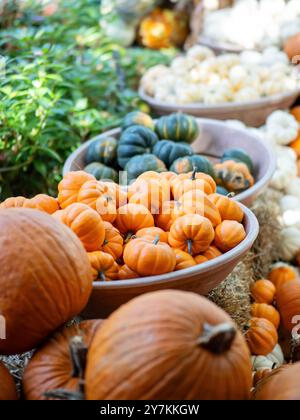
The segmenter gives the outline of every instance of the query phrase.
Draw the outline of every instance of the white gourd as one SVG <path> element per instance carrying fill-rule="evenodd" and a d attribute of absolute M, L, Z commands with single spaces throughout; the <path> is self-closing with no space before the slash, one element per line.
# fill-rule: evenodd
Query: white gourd
<path fill-rule="evenodd" d="M 286 227 L 281 230 L 279 245 L 280 257 L 280 258 L 285 261 L 290 261 L 294 259 L 299 252 L 300 250 L 300 229 L 296 227 Z"/>
<path fill-rule="evenodd" d="M 277 344 L 271 353 L 266 356 L 252 356 L 251 361 L 252 359 L 252 367 L 254 371 L 256 371 L 264 369 L 269 369 L 278 368 L 284 364 L 285 362 L 283 353 L 280 345 L 278 344 Z"/>

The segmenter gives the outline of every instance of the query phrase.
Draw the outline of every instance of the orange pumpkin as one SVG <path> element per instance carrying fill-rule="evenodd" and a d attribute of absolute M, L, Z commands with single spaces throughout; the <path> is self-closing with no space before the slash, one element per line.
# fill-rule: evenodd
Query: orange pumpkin
<path fill-rule="evenodd" d="M 66 174 L 58 186 L 58 201 L 61 208 L 64 209 L 77 201 L 78 194 L 82 186 L 88 181 L 95 180 L 94 176 L 83 171 L 78 171 L 74 172 L 70 172 Z"/>
<path fill-rule="evenodd" d="M 276 310 L 274 306 L 263 303 L 253 303 L 251 307 L 251 313 L 252 317 L 259 318 L 264 318 L 268 320 L 273 323 L 276 329 L 280 328 L 279 327 L 280 321 L 280 315 L 278 311 Z"/>
<path fill-rule="evenodd" d="M 162 204 L 166 201 L 170 200 L 170 187 L 168 181 L 160 179 L 155 179 L 152 178 L 148 179 L 142 179 L 138 180 L 133 184 L 129 188 L 128 194 L 129 196 L 129 203 L 145 205 L 143 206 L 147 207 L 152 214 L 158 214 L 161 208 Z"/>
<path fill-rule="evenodd" d="M 0 362 L 0 401 L 9 401 L 18 400 L 17 392 L 15 383 L 12 377 L 7 369 L 4 365 L 4 364 Z"/>
<path fill-rule="evenodd" d="M 120 267 L 119 272 L 118 279 L 121 280 L 128 280 L 132 279 L 139 278 L 139 275 L 128 267 L 125 263 L 124 265 Z"/>
<path fill-rule="evenodd" d="M 107 281 L 114 280 L 118 279 L 119 268 L 113 257 L 111 255 L 101 251 L 96 251 L 88 253 L 88 257 L 90 262 L 93 277 L 93 281 Z"/>
<path fill-rule="evenodd" d="M 177 218 L 171 227 L 169 235 L 169 243 L 173 248 L 180 249 L 192 255 L 196 255 L 207 250 L 214 239 L 214 231 L 211 223 L 208 219 L 197 214 L 192 214 Z"/>
<path fill-rule="evenodd" d="M 208 259 L 203 255 L 198 255 L 194 257 L 194 259 L 197 265 L 203 264 L 204 263 L 208 261 Z"/>
<path fill-rule="evenodd" d="M 243 225 L 235 221 L 225 220 L 215 228 L 215 246 L 223 252 L 227 252 L 235 247 L 243 241 L 246 237 L 246 233 Z"/>
<path fill-rule="evenodd" d="M 109 222 L 113 224 L 116 219 L 117 215 L 117 209 L 116 204 L 111 197 L 106 196 L 102 196 L 97 199 L 96 206 L 96 210 L 101 217 L 103 221 Z"/>
<path fill-rule="evenodd" d="M 288 282 L 292 281 L 296 279 L 296 275 L 295 271 L 292 267 L 286 266 L 281 266 L 276 268 L 275 268 L 269 273 L 268 278 L 274 285 L 275 286 L 277 290 L 278 289 L 284 284 Z"/>
<path fill-rule="evenodd" d="M 156 225 L 160 228 L 165 231 L 169 231 L 172 225 L 177 218 L 185 215 L 186 214 L 183 208 L 182 204 L 177 201 L 168 201 L 163 203 L 160 214 L 159 213 L 156 217 Z"/>
<path fill-rule="evenodd" d="M 83 350 L 83 354 L 88 349 L 96 332 L 102 325 L 103 320 L 91 320 L 84 321 L 79 324 L 75 324 L 70 327 L 66 327 L 60 332 L 55 333 L 42 347 L 37 350 L 29 362 L 25 370 L 23 381 L 23 392 L 25 400 L 47 400 L 46 393 L 54 393 L 51 399 L 55 399 L 54 394 L 60 394 L 60 390 L 76 393 L 80 392 L 81 384 L 84 374 L 85 367 L 84 362 L 76 353 L 76 346 Z"/>
<path fill-rule="evenodd" d="M 117 217 L 115 223 L 115 225 L 120 232 L 125 235 L 130 236 L 134 235 L 137 231 L 143 228 L 154 227 L 154 218 L 146 207 L 138 204 L 129 204 L 121 207 L 117 210 Z"/>
<path fill-rule="evenodd" d="M 157 180 L 161 180 L 160 173 L 153 171 L 146 171 L 137 177 L 136 181 L 145 180 L 153 180 L 151 179 Z"/>
<path fill-rule="evenodd" d="M 256 387 L 260 381 L 268 377 L 273 371 L 272 369 L 266 368 L 265 369 L 261 369 L 255 372 L 253 376 L 253 386 Z"/>
<path fill-rule="evenodd" d="M 211 260 L 216 258 L 222 255 L 223 255 L 221 251 L 216 247 L 215 246 L 211 246 L 202 254 L 207 260 Z"/>
<path fill-rule="evenodd" d="M 250 390 L 252 383 L 252 375 L 249 351 L 243 338 L 228 315 L 221 309 L 203 297 L 192 293 L 169 290 L 145 294 L 134 299 L 114 312 L 105 322 L 95 337 L 89 351 L 86 372 L 86 395 L 88 400 L 216 400 L 242 400 L 250 398 Z"/>
<path fill-rule="evenodd" d="M 85 204 L 95 210 L 97 209 L 97 202 L 100 197 L 107 193 L 108 189 L 108 188 L 103 182 L 95 180 L 91 180 L 82 185 L 78 193 L 77 201 L 83 204 Z"/>
<path fill-rule="evenodd" d="M 141 238 L 138 238 L 131 241 L 125 246 L 123 257 L 125 264 L 132 270 L 142 276 L 146 276 L 157 275 L 172 272 L 176 265 L 176 257 L 173 249 L 167 244 L 159 241 L 159 235 L 154 241 Z"/>
<path fill-rule="evenodd" d="M 54 198 L 44 194 L 39 194 L 31 199 L 24 202 L 24 206 L 22 207 L 29 208 L 35 208 L 35 209 L 43 211 L 51 215 L 52 214 L 59 210 L 59 206 L 58 201 Z"/>
<path fill-rule="evenodd" d="M 189 254 L 179 249 L 174 249 L 174 250 L 176 257 L 176 265 L 174 271 L 177 271 L 195 266 L 196 264 L 196 262 L 194 258 Z"/>
<path fill-rule="evenodd" d="M 300 307 L 300 280 L 296 280 L 284 284 L 278 289 L 277 296 L 277 305 L 283 324 L 288 331 L 291 332 L 299 325 Z M 300 334 L 300 328 L 298 328 L 297 334 Z"/>
<path fill-rule="evenodd" d="M 166 171 L 168 172 L 163 172 L 159 173 L 159 178 L 169 182 L 170 184 L 176 177 L 177 179 L 177 175 L 176 173 L 171 171 Z"/>
<path fill-rule="evenodd" d="M 3 202 L 0 205 L 0 209 L 15 208 L 20 208 L 24 207 L 24 204 L 29 200 L 24 197 L 20 196 L 18 197 L 14 197 L 8 198 Z"/>
<path fill-rule="evenodd" d="M 194 171 L 194 172 L 186 174 L 181 174 L 174 178 L 171 184 L 173 196 L 175 200 L 179 200 L 181 196 L 190 191 L 195 191 L 199 190 L 209 195 L 215 193 L 216 189 L 216 184 L 212 177 L 208 175 Z"/>
<path fill-rule="evenodd" d="M 119 259 L 122 255 L 123 253 L 123 242 L 124 244 L 123 238 L 120 233 L 111 223 L 107 222 L 103 222 L 104 227 L 105 231 L 105 238 L 102 246 L 100 250 L 111 255 L 114 259 L 115 260 Z"/>
<path fill-rule="evenodd" d="M 190 191 L 184 194 L 179 200 L 182 204 L 184 210 L 186 214 L 197 214 L 204 217 L 208 218 L 211 222 L 214 227 L 220 224 L 222 220 L 219 211 L 215 205 L 211 202 L 206 194 L 199 190 L 193 190 L 195 191 Z"/>
<path fill-rule="evenodd" d="M 236 202 L 229 198 L 228 197 L 217 194 L 208 195 L 210 200 L 217 208 L 218 209 L 222 219 L 222 221 L 227 220 L 231 220 L 236 221 L 240 223 L 242 223 L 242 222 L 244 218 L 244 213 L 241 207 Z"/>
<path fill-rule="evenodd" d="M 215 171 L 217 179 L 217 184 L 224 187 L 231 192 L 241 191 L 249 188 L 253 186 L 255 181 L 249 170 L 248 166 L 246 164 L 233 161 L 234 160 L 229 160 L 215 165 Z"/>
<path fill-rule="evenodd" d="M 6 340 L 0 340 L 0 354 L 15 354 L 27 351 L 37 347 L 42 340 L 63 324 L 79 314 L 86 306 L 92 290 L 92 278 L 88 259 L 85 251 L 80 241 L 73 232 L 46 213 L 31 209 L 9 209 L 0 211 L 0 290 L 5 291 L 0 294 L 0 314 L 6 319 Z"/>
<path fill-rule="evenodd" d="M 252 318 L 249 322 L 246 332 L 245 337 L 251 352 L 254 355 L 258 355 L 265 356 L 272 352 L 274 348 L 278 342 L 278 336 L 277 331 L 273 323 L 266 319 L 262 318 Z"/>
<path fill-rule="evenodd" d="M 261 381 L 259 383 L 253 392 L 253 400 L 280 401 L 292 401 L 299 400 L 300 390 L 300 363 L 296 363 L 291 365 L 285 365 L 275 370 L 265 378 Z"/>
<path fill-rule="evenodd" d="M 276 292 L 276 288 L 272 282 L 266 279 L 262 279 L 257 281 L 252 285 L 251 289 L 251 293 L 252 297 L 256 303 L 262 303 L 271 304 L 274 300 Z"/>
<path fill-rule="evenodd" d="M 66 208 L 61 215 L 61 221 L 72 230 L 79 238 L 88 252 L 96 251 L 100 249 L 103 244 L 105 237 L 105 230 L 102 219 L 98 213 L 87 205 L 79 203 L 74 203 Z"/>
<path fill-rule="evenodd" d="M 106 196 L 111 198 L 116 204 L 117 208 L 118 208 L 127 204 L 128 200 L 127 191 L 122 189 L 123 188 L 114 182 L 104 181 L 103 182 L 107 189 Z"/>
<path fill-rule="evenodd" d="M 168 243 L 168 233 L 157 227 L 152 227 L 148 228 L 144 228 L 137 231 L 135 236 L 139 238 L 146 238 L 150 240 L 154 240 L 157 236 L 158 234 L 159 238 L 159 241 L 162 242 Z"/>

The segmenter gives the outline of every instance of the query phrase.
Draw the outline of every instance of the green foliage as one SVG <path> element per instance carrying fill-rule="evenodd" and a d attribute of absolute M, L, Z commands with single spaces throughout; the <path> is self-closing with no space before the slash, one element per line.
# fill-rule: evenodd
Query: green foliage
<path fill-rule="evenodd" d="M 158 63 L 169 63 L 173 52 L 155 52 L 142 49 L 124 49 L 105 38 L 101 32 L 99 25 L 99 0 L 61 0 L 61 8 L 59 12 L 49 17 L 41 16 L 41 8 L 33 8 L 34 1 L 27 1 L 20 15 L 11 28 L 0 28 L 0 55 L 6 57 L 6 76 L 0 79 L 0 200 L 11 195 L 33 195 L 40 192 L 54 194 L 61 175 L 61 168 L 66 158 L 83 141 L 106 130 L 119 125 L 126 114 L 135 109 L 148 110 L 139 98 L 136 90 L 140 77 L 146 69 Z"/>

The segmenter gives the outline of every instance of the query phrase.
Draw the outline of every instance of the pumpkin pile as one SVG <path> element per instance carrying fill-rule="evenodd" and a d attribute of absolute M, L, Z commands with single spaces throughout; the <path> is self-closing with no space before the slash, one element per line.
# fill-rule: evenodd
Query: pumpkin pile
<path fill-rule="evenodd" d="M 172 172 L 144 172 L 125 191 L 116 183 L 96 180 L 93 175 L 81 171 L 68 173 L 59 184 L 57 200 L 42 194 L 30 200 L 19 197 L 6 200 L 0 207 L 30 207 L 51 214 L 53 219 L 57 219 L 75 233 L 85 248 L 91 267 L 94 281 L 122 280 L 168 273 L 195 266 L 216 258 L 234 248 L 245 239 L 246 233 L 243 224 L 244 214 L 241 206 L 230 198 L 216 193 L 216 183 L 210 175 L 194 171 L 190 173 L 178 175 Z"/>
<path fill-rule="evenodd" d="M 284 356 L 278 341 L 281 338 L 287 336 L 289 341 L 294 340 L 296 344 L 299 340 L 300 288 L 300 280 L 295 269 L 287 264 L 276 264 L 269 274 L 268 279 L 261 279 L 254 283 L 251 289 L 251 293 L 253 301 L 251 313 L 252 317 L 249 323 L 245 328 L 245 337 L 252 355 L 252 360 L 254 373 L 253 376 L 254 386 L 259 385 L 259 390 L 262 381 L 269 377 L 271 378 L 273 370 L 277 370 L 285 363 Z M 287 354 L 287 359 L 292 357 Z"/>
<path fill-rule="evenodd" d="M 169 171 L 181 174 L 192 172 L 196 168 L 197 172 L 202 172 L 214 178 L 218 186 L 218 192 L 224 195 L 231 193 L 238 193 L 254 186 L 254 165 L 248 154 L 243 149 L 228 149 L 220 156 L 216 157 L 219 162 L 214 164 L 204 156 L 196 154 L 191 145 L 201 134 L 197 120 L 191 116 L 180 113 L 162 117 L 154 122 L 150 116 L 141 112 L 132 112 L 125 117 L 119 141 L 112 137 L 102 136 L 89 144 L 85 158 L 85 171 L 93 175 L 98 179 L 108 179 L 117 182 L 119 171 L 125 171 L 125 175 L 121 179 L 122 183 L 130 183 L 146 171 L 164 172 Z"/>

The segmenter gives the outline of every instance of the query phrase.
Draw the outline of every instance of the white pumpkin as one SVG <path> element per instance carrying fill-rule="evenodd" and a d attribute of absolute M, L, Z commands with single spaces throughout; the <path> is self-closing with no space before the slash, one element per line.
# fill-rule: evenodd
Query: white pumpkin
<path fill-rule="evenodd" d="M 278 110 L 274 112 L 268 117 L 266 125 L 266 133 L 267 137 L 271 138 L 274 143 L 280 145 L 287 145 L 291 143 L 297 137 L 299 129 L 299 124 L 294 117 L 286 112 Z"/>
<path fill-rule="evenodd" d="M 284 226 L 294 226 L 300 228 L 300 199 L 294 196 L 290 195 L 285 195 L 280 201 L 280 206 L 282 214 L 282 218 Z"/>
<path fill-rule="evenodd" d="M 277 344 L 271 353 L 266 356 L 253 356 L 251 357 L 253 370 L 256 371 L 264 369 L 271 369 L 278 368 L 284 364 L 285 362 L 283 353 L 280 345 L 278 344 Z"/>
<path fill-rule="evenodd" d="M 296 197 L 300 200 L 300 178 L 296 177 L 298 178 L 292 178 L 288 184 L 286 191 L 287 193 Z"/>
<path fill-rule="evenodd" d="M 280 252 L 280 258 L 285 261 L 289 261 L 293 260 L 300 251 L 300 229 L 296 227 L 286 227 L 282 229 L 280 236 L 279 250 Z"/>

